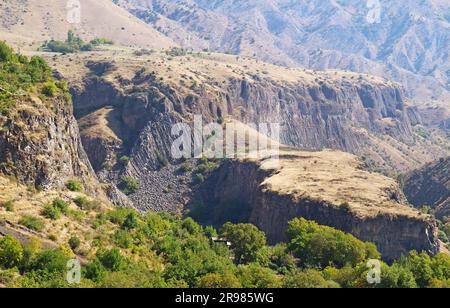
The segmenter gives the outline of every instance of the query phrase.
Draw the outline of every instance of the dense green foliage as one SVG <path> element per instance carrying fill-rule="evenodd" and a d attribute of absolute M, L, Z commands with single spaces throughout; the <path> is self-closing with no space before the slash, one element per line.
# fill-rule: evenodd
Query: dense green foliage
<path fill-rule="evenodd" d="M 57 249 L 43 249 L 31 241 L 25 244 L 9 236 L 0 239 L 0 284 L 17 287 L 150 287 L 259 288 L 285 287 L 300 288 L 358 288 L 381 287 L 397 288 L 424 287 L 448 287 L 450 283 L 450 257 L 445 255 L 430 256 L 413 252 L 389 266 L 381 262 L 381 284 L 371 286 L 367 281 L 368 272 L 367 259 L 380 256 L 375 248 L 343 233 L 302 219 L 292 221 L 289 228 L 289 243 L 268 248 L 264 233 L 252 225 L 227 223 L 221 229 L 220 235 L 232 243 L 231 248 L 212 239 L 218 236 L 214 228 L 200 226 L 192 218 L 182 219 L 172 215 L 151 213 L 141 214 L 130 208 L 117 208 L 107 212 L 99 212 L 93 224 L 100 233 L 89 243 L 93 250 L 82 267 L 81 284 L 70 285 L 66 279 L 68 262 L 84 243 L 77 236 L 72 236 L 66 244 Z M 58 208 L 58 199 L 52 205 Z"/>
<path fill-rule="evenodd" d="M 223 226 L 221 231 L 221 235 L 232 243 L 232 249 L 234 250 L 236 262 L 239 264 L 246 263 L 256 262 L 258 257 L 258 252 L 265 247 L 266 243 L 266 239 L 265 234 L 252 224 L 240 224 L 236 225 L 228 223 Z"/>
<path fill-rule="evenodd" d="M 68 33 L 66 41 L 51 40 L 43 44 L 42 49 L 45 51 L 65 53 L 71 53 L 83 51 L 92 51 L 95 46 L 102 45 L 113 45 L 114 43 L 113 41 L 108 39 L 102 38 L 96 38 L 87 43 L 83 40 L 71 30 Z"/>
<path fill-rule="evenodd" d="M 354 266 L 367 259 L 378 259 L 380 256 L 376 248 L 373 244 L 362 242 L 351 235 L 329 227 L 321 226 L 314 222 L 299 218 L 290 222 L 288 230 L 289 249 L 300 259 L 302 264 L 307 267 L 312 267 L 323 268 L 330 266 L 342 267 L 348 264 Z"/>
<path fill-rule="evenodd" d="M 14 53 L 13 49 L 9 47 L 6 43 L 0 41 L 0 114 L 6 114 L 13 110 L 16 105 L 16 100 L 26 100 L 32 95 L 38 96 L 43 100 L 48 97 L 62 96 L 67 100 L 71 99 L 68 90 L 67 85 L 64 81 L 58 82 L 54 81 L 52 77 L 52 72 L 49 66 L 42 58 L 35 56 L 30 59 L 28 57 Z"/>

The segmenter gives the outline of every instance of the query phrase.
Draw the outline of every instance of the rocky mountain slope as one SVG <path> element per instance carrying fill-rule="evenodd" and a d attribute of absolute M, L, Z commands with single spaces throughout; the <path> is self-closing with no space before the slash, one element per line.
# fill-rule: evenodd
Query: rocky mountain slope
<path fill-rule="evenodd" d="M 393 2 L 385 0 L 380 1 L 380 6 L 369 6 L 366 1 L 328 1 L 256 0 L 252 1 L 154 0 L 116 0 L 115 2 L 177 41 L 180 45 L 200 50 L 204 48 L 216 51 L 231 52 L 280 64 L 291 65 L 299 64 L 306 67 L 316 69 L 343 69 L 377 75 L 401 82 L 407 90 L 408 95 L 421 99 L 427 100 L 431 98 L 446 101 L 449 97 L 449 85 L 450 7 L 448 1 L 440 0 Z"/>
<path fill-rule="evenodd" d="M 405 193 L 408 198 L 409 202 L 418 207 L 427 206 L 431 206 L 437 217 L 441 218 L 450 217 L 450 157 L 428 165 L 407 175 L 405 182 Z"/>
<path fill-rule="evenodd" d="M 51 69 L 41 58 L 35 57 L 30 58 L 17 54 L 4 43 L 0 41 L 0 122 L 1 126 L 0 135 L 0 172 L 15 179 L 21 184 L 28 185 L 34 189 L 58 189 L 64 187 L 69 180 L 77 180 L 83 182 L 94 194 L 96 186 L 96 181 L 94 172 L 82 146 L 77 123 L 74 117 L 68 87 L 64 81 L 56 82 L 51 75 Z"/>
<path fill-rule="evenodd" d="M 404 197 L 395 181 L 380 175 L 362 170 L 363 164 L 351 155 L 336 151 L 310 152 L 301 152 L 295 149 L 282 147 L 279 155 L 275 158 L 268 156 L 262 159 L 242 161 L 228 161 L 215 171 L 199 189 L 190 207 L 192 216 L 197 220 L 207 225 L 221 225 L 227 221 L 239 222 L 249 221 L 257 226 L 267 234 L 269 242 L 276 243 L 285 240 L 285 231 L 289 221 L 296 217 L 303 217 L 350 233 L 363 240 L 369 240 L 375 243 L 386 260 L 393 260 L 413 249 L 425 250 L 434 253 L 438 250 L 439 244 L 436 238 L 436 226 L 431 217 L 420 213 L 406 205 Z"/>
<path fill-rule="evenodd" d="M 165 48 L 175 45 L 172 41 L 126 11 L 116 6 L 108 0 L 85 0 L 80 2 L 81 6 L 78 15 L 76 6 L 69 6 L 70 2 L 54 0 L 44 2 L 36 0 L 5 0 L 0 2 L 0 38 L 22 48 L 26 48 L 30 45 L 37 47 L 41 45 L 42 41 L 53 39 L 65 40 L 68 30 L 73 29 L 86 40 L 98 37 L 111 39 L 118 44 L 150 48 Z M 68 23 L 68 17 L 75 21 L 79 18 L 71 17 L 71 12 L 75 12 L 75 16 L 80 15 L 80 23 Z"/>
<path fill-rule="evenodd" d="M 445 154 L 445 138 L 435 138 L 431 135 L 421 136 L 417 134 L 411 118 L 420 120 L 420 116 L 404 99 L 400 88 L 395 84 L 372 76 L 334 71 L 322 72 L 285 68 L 267 64 L 251 59 L 220 54 L 197 53 L 174 56 L 170 52 L 164 53 L 141 54 L 139 50 L 114 50 L 100 54 L 92 53 L 60 56 L 46 55 L 60 73 L 71 82 L 76 116 L 80 122 L 83 142 L 97 172 L 108 165 L 115 165 L 122 154 L 131 156 L 131 165 L 127 168 L 137 176 L 145 169 L 154 170 L 160 166 L 158 156 L 170 157 L 171 136 L 170 131 L 172 125 L 181 121 L 191 122 L 194 114 L 202 115 L 205 123 L 214 122 L 221 118 L 230 117 L 245 123 L 281 123 L 280 141 L 285 144 L 312 150 L 328 148 L 340 149 L 365 158 L 368 165 L 374 170 L 412 170 L 418 164 L 437 159 Z"/>

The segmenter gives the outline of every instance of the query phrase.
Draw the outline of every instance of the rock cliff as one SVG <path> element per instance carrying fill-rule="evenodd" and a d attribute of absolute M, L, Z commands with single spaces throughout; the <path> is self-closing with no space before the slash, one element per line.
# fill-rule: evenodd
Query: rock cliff
<path fill-rule="evenodd" d="M 302 217 L 352 234 L 361 240 L 373 242 L 377 245 L 385 260 L 390 261 L 395 259 L 411 250 L 424 251 L 434 254 L 438 252 L 437 225 L 430 216 L 423 215 L 407 206 L 403 195 L 393 181 L 378 175 L 357 169 L 359 164 L 355 158 L 350 155 L 338 152 L 300 152 L 290 150 L 281 154 L 279 166 L 275 168 L 267 168 L 268 161 L 227 161 L 199 189 L 191 206 L 191 215 L 203 223 L 218 226 L 228 221 L 239 222 L 249 221 L 257 226 L 267 234 L 269 242 L 273 244 L 284 240 L 288 222 L 297 217 Z"/>
<path fill-rule="evenodd" d="M 147 169 L 159 169 L 159 155 L 169 158 L 171 142 L 170 128 L 175 123 L 192 121 L 193 115 L 202 115 L 204 124 L 214 122 L 221 118 L 230 117 L 245 123 L 279 123 L 281 127 L 280 142 L 309 150 L 321 150 L 327 148 L 340 149 L 366 158 L 374 170 L 405 171 L 413 169 L 419 164 L 436 159 L 446 151 L 416 135 L 411 123 L 419 115 L 404 101 L 401 88 L 397 85 L 375 77 L 350 73 L 329 71 L 321 72 L 283 68 L 244 58 L 207 53 L 173 57 L 160 52 L 139 57 L 130 51 L 114 52 L 116 61 L 101 66 L 109 69 L 100 73 L 92 69 L 92 62 L 104 62 L 104 56 L 96 60 L 95 55 L 61 56 L 55 63 L 58 69 L 76 85 L 73 90 L 75 113 L 81 124 L 83 143 L 95 169 L 99 171 L 106 161 L 110 166 L 119 155 L 131 155 L 130 171 L 138 173 Z M 68 57 L 75 63 L 73 69 L 64 68 Z"/>
<path fill-rule="evenodd" d="M 50 106 L 46 105 L 37 98 L 17 102 L 17 108 L 12 115 L 2 116 L 0 120 L 2 128 L 0 132 L 0 169 L 2 173 L 16 177 L 22 183 L 45 189 L 54 189 L 64 187 L 68 180 L 77 178 L 87 183 L 91 182 L 95 177 L 88 159 L 82 147 L 77 122 L 73 116 L 71 104 L 60 98 L 52 100 Z"/>
<path fill-rule="evenodd" d="M 427 206 L 431 206 L 434 212 L 438 218 L 450 217 L 450 158 L 446 158 L 434 163 L 429 164 L 422 168 L 414 171 L 407 175 L 405 181 L 404 190 L 409 202 L 418 207 Z"/>

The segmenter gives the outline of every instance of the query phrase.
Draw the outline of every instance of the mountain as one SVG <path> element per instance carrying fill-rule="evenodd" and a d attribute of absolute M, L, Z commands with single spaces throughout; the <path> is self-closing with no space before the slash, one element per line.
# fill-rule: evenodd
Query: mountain
<path fill-rule="evenodd" d="M 441 218 L 450 217 L 450 158 L 446 158 L 434 163 L 429 164 L 420 169 L 410 173 L 405 179 L 404 190 L 409 202 L 418 207 L 431 206 L 437 217 Z"/>
<path fill-rule="evenodd" d="M 372 13 L 378 13 L 377 8 L 368 8 L 366 1 L 348 0 L 344 1 L 328 0 L 299 1 L 287 0 L 257 0 L 243 1 L 221 0 L 114 0 L 117 3 L 170 37 L 184 47 L 198 49 L 206 48 L 214 51 L 231 52 L 283 65 L 298 65 L 315 69 L 340 69 L 373 74 L 401 82 L 407 91 L 408 96 L 421 100 L 437 100 L 448 101 L 450 88 L 450 3 L 444 0 L 414 0 L 393 3 L 387 0 L 380 0 L 380 19 L 371 19 Z"/>
<path fill-rule="evenodd" d="M 25 49 L 28 45 L 39 47 L 43 41 L 53 39 L 64 40 L 69 30 L 74 30 L 82 37 L 87 40 L 99 37 L 110 39 L 119 44 L 126 46 L 133 46 L 151 48 L 165 48 L 176 45 L 172 41 L 126 11 L 107 0 L 87 0 L 81 1 L 80 22 L 72 24 L 68 22 L 68 13 L 72 9 L 65 6 L 69 3 L 65 1 L 52 0 L 44 2 L 37 0 L 18 0 L 14 1 L 0 1 L 0 38 Z"/>

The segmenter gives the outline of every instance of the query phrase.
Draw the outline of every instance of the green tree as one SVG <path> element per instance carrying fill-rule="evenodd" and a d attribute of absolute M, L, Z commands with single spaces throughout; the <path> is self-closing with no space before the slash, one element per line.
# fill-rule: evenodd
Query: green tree
<path fill-rule="evenodd" d="M 324 268 L 330 265 L 340 267 L 342 267 L 348 264 L 355 266 L 369 257 L 380 256 L 373 245 L 367 244 L 357 239 L 353 236 L 326 226 L 321 226 L 312 221 L 308 221 L 302 218 L 297 218 L 290 222 L 287 233 L 288 237 L 288 247 L 301 261 L 304 266 Z"/>
<path fill-rule="evenodd" d="M 383 266 L 381 273 L 381 284 L 377 287 L 384 288 L 418 288 L 413 274 L 408 268 L 403 267 L 398 264 L 394 264 L 392 267 L 387 266 Z"/>
<path fill-rule="evenodd" d="M 6 235 L 6 236 L 0 239 L 0 267 L 8 269 L 19 266 L 24 255 L 24 251 L 20 241 L 19 241 L 10 235 Z"/>
<path fill-rule="evenodd" d="M 338 288 L 339 284 L 331 281 L 327 281 L 323 276 L 321 272 L 313 269 L 308 269 L 306 270 L 292 273 L 286 276 L 283 283 L 283 287 L 288 288 L 305 288 L 309 289 L 314 288 Z"/>
<path fill-rule="evenodd" d="M 67 269 L 66 269 L 69 258 L 63 250 L 59 249 L 54 249 L 50 250 L 45 250 L 37 254 L 34 260 L 32 260 L 29 268 L 30 271 L 37 271 L 42 270 L 51 273 L 65 273 Z"/>
<path fill-rule="evenodd" d="M 107 269 L 111 271 L 116 272 L 124 269 L 126 265 L 126 260 L 122 255 L 119 249 L 115 248 L 113 248 L 113 249 L 98 253 L 97 256 L 102 265 Z"/>
<path fill-rule="evenodd" d="M 7 61 L 12 61 L 14 56 L 14 52 L 12 48 L 7 45 L 4 41 L 0 41 L 0 61 L 6 62 Z"/>
<path fill-rule="evenodd" d="M 251 224 L 236 224 L 228 223 L 222 226 L 221 235 L 229 241 L 231 242 L 231 247 L 234 251 L 235 257 L 237 263 L 242 264 L 254 262 L 257 260 L 258 252 L 261 249 L 266 245 L 266 239 L 265 234 L 261 231 L 255 226 Z"/>
<path fill-rule="evenodd" d="M 220 273 L 210 273 L 200 278 L 197 284 L 198 289 L 199 288 L 240 288 L 241 284 L 239 280 L 234 274 L 230 273 L 218 274 Z"/>
<path fill-rule="evenodd" d="M 258 264 L 254 263 L 239 267 L 237 272 L 237 276 L 240 280 L 243 287 L 246 288 L 278 288 L 282 286 L 281 281 L 273 271 Z"/>

